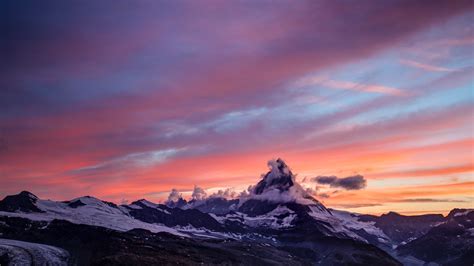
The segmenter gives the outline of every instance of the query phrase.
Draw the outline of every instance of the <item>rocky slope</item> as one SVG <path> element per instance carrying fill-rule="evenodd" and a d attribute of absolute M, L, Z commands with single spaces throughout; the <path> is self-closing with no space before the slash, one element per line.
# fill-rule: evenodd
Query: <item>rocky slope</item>
<path fill-rule="evenodd" d="M 474 210 L 458 209 L 451 211 L 444 221 L 438 225 L 433 227 L 425 234 L 405 244 L 398 247 L 397 250 L 401 255 L 410 255 L 427 262 L 437 263 L 441 265 L 472 265 L 474 261 Z"/>

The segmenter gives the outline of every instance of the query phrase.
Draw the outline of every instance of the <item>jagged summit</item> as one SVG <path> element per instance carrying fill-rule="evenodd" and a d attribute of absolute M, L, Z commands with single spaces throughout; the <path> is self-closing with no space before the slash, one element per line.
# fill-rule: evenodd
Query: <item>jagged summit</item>
<path fill-rule="evenodd" d="M 253 209 L 257 209 L 257 205 L 261 207 L 259 202 L 270 202 L 271 204 L 260 208 L 265 210 L 268 206 L 276 204 L 295 203 L 315 207 L 315 210 L 330 214 L 330 212 L 324 205 L 314 198 L 295 180 L 295 176 L 283 159 L 279 158 L 278 159 L 269 161 L 268 164 L 270 171 L 266 173 L 253 189 L 248 197 L 241 199 L 240 206 L 240 210 Z"/>
<path fill-rule="evenodd" d="M 289 168 L 285 162 L 280 158 L 276 160 L 270 160 L 268 163 L 270 170 L 256 186 L 253 192 L 258 195 L 262 194 L 266 191 L 270 189 L 277 189 L 281 192 L 288 191 L 290 187 L 294 186 L 295 182 L 294 181 L 294 176 Z"/>

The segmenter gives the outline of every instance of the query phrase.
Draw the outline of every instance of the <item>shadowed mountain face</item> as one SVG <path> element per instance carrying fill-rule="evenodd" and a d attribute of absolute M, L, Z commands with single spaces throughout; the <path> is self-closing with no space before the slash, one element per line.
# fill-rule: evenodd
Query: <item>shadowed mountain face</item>
<path fill-rule="evenodd" d="M 218 215 L 224 215 L 236 209 L 239 203 L 239 200 L 237 199 L 228 200 L 224 198 L 210 198 L 198 204 L 194 207 L 193 208 L 205 213 L 212 213 Z"/>
<path fill-rule="evenodd" d="M 131 204 L 131 206 L 123 206 L 128 209 L 128 213 L 136 219 L 149 223 L 159 223 L 169 227 L 178 226 L 187 226 L 189 225 L 196 228 L 206 228 L 215 231 L 223 231 L 225 230 L 223 226 L 208 214 L 195 209 L 184 210 L 177 208 L 170 208 L 164 205 L 154 204 L 145 200 L 139 200 Z"/>
<path fill-rule="evenodd" d="M 445 220 L 444 216 L 440 214 L 434 214 L 411 216 L 405 216 L 394 212 L 390 212 L 382 215 L 380 217 L 369 215 L 360 216 L 360 221 L 373 221 L 377 227 L 382 229 L 391 240 L 398 244 L 408 240 L 415 239 L 423 235 L 434 226 Z"/>
<path fill-rule="evenodd" d="M 453 209 L 442 223 L 429 229 L 425 234 L 397 248 L 400 254 L 405 255 L 411 255 L 425 261 L 437 263 L 443 265 L 471 265 L 474 261 L 474 211 L 465 209 Z"/>
<path fill-rule="evenodd" d="M 445 218 L 441 215 L 405 216 L 394 213 L 379 216 L 363 215 L 329 209 L 312 197 L 296 182 L 293 174 L 282 159 L 269 162 L 270 170 L 246 196 L 230 200 L 216 197 L 188 202 L 181 199 L 172 204 L 156 204 L 143 199 L 127 205 L 118 205 L 87 196 L 64 202 L 41 200 L 29 192 L 7 197 L 0 202 L 0 237 L 45 244 L 60 247 L 71 254 L 68 263 L 84 265 L 95 264 L 99 265 L 177 263 L 182 264 L 277 264 L 300 265 L 316 264 L 323 265 L 400 265 L 399 260 L 406 261 L 405 257 L 413 257 L 421 264 L 432 261 L 445 263 L 464 262 L 471 258 L 472 246 L 472 223 L 468 221 L 473 213 L 469 210 L 457 211 Z M 423 249 L 427 247 L 433 239 L 444 242 L 447 246 L 440 246 L 436 257 L 426 256 Z M 7 254 L 6 260 L 11 260 L 15 254 Z"/>
<path fill-rule="evenodd" d="M 149 265 L 176 264 L 193 265 L 197 264 L 216 265 L 228 264 L 235 265 L 308 265 L 317 263 L 323 265 L 377 265 L 381 263 L 385 265 L 399 265 L 397 261 L 381 250 L 371 245 L 348 239 L 316 238 L 318 242 L 306 235 L 298 245 L 276 245 L 263 241 L 239 240 L 228 238 L 206 238 L 182 237 L 167 233 L 154 233 L 141 229 L 135 229 L 123 232 L 95 226 L 71 223 L 66 221 L 56 220 L 49 222 L 32 221 L 24 218 L 1 216 L 0 221 L 0 229 L 3 238 L 11 238 L 34 243 L 42 243 L 52 245 L 68 251 L 70 255 L 67 263 L 74 265 Z"/>
<path fill-rule="evenodd" d="M 279 159 L 269 162 L 271 169 L 258 184 L 254 187 L 254 193 L 258 195 L 262 194 L 268 190 L 272 189 L 276 189 L 281 192 L 287 191 L 294 186 L 294 176 L 289 168 L 283 160 L 279 158 Z"/>
<path fill-rule="evenodd" d="M 38 208 L 35 204 L 38 199 L 35 195 L 27 191 L 23 191 L 16 195 L 11 195 L 4 198 L 0 203 L 0 210 L 10 212 L 20 211 L 21 212 L 44 212 Z"/>

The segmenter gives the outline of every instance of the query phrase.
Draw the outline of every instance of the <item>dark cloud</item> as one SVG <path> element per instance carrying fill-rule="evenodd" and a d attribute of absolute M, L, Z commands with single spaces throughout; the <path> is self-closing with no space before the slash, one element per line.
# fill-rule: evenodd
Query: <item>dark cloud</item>
<path fill-rule="evenodd" d="M 330 197 L 329 194 L 325 193 L 321 193 L 317 194 L 318 197 L 323 198 L 329 198 Z"/>
<path fill-rule="evenodd" d="M 333 184 L 338 178 L 335 176 L 319 176 L 313 179 L 313 180 L 319 184 Z"/>
<path fill-rule="evenodd" d="M 330 187 L 337 188 L 342 188 L 348 190 L 359 190 L 365 188 L 367 183 L 365 179 L 362 175 L 354 175 L 356 176 L 352 176 L 341 178 L 339 178 L 335 176 L 318 176 L 312 179 L 315 182 L 319 184 L 325 185 L 329 185 Z"/>

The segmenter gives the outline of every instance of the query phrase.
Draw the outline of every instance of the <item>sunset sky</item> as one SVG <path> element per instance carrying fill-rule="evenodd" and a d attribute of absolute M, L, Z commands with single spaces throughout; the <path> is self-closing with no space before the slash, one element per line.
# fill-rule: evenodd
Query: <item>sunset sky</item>
<path fill-rule="evenodd" d="M 315 196 L 327 206 L 356 212 L 377 214 L 392 211 L 408 214 L 448 211 L 454 207 L 474 208 L 474 3 L 470 1 L 235 1 L 1 1 L 0 76 L 0 198 L 27 189 L 42 198 L 65 200 L 88 194 L 120 204 L 142 198 L 157 202 L 165 200 L 173 187 L 188 197 L 196 184 L 210 194 L 226 187 L 239 192 L 258 182 L 267 169 L 267 160 L 280 157 L 285 160 L 304 187 L 312 189 Z M 355 189 L 318 183 L 316 176 L 344 177 L 362 175 L 367 186 Z"/>

